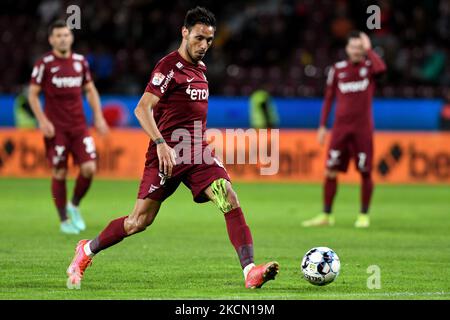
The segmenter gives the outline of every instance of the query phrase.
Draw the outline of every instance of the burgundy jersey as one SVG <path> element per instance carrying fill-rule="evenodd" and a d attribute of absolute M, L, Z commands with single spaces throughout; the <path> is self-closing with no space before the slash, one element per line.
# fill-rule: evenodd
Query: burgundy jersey
<path fill-rule="evenodd" d="M 56 130 L 69 131 L 73 131 L 83 129 L 87 126 L 82 104 L 82 98 L 83 86 L 87 83 L 91 81 L 91 77 L 87 61 L 82 55 L 73 53 L 67 58 L 61 58 L 49 52 L 36 62 L 31 75 L 31 83 L 41 86 L 45 99 L 44 111 L 49 120 L 52 122 Z"/>
<path fill-rule="evenodd" d="M 367 54 L 367 58 L 360 62 L 355 64 L 348 60 L 339 62 L 333 65 L 330 70 L 328 76 L 325 97 L 322 108 L 322 112 L 320 122 L 320 126 L 325 126 L 329 115 L 334 98 L 336 98 L 335 120 L 333 127 L 334 129 L 338 128 L 344 130 L 356 131 L 367 130 L 373 131 L 372 100 L 375 88 L 374 76 L 385 71 L 386 67 L 383 61 L 373 50 L 369 50 Z"/>
<path fill-rule="evenodd" d="M 203 138 L 206 128 L 206 124 L 209 92 L 208 86 L 208 82 L 205 75 L 206 67 L 204 63 L 200 61 L 198 64 L 193 64 L 183 59 L 177 50 L 167 55 L 158 62 L 151 74 L 150 80 L 145 91 L 154 94 L 160 98 L 159 102 L 153 108 L 153 115 L 159 130 L 169 146 L 173 147 L 181 142 L 191 144 L 191 163 L 195 163 L 194 158 L 195 154 L 199 155 L 207 145 L 206 141 Z M 148 149 L 146 166 L 158 166 L 158 159 L 156 151 L 156 146 L 151 140 Z"/>

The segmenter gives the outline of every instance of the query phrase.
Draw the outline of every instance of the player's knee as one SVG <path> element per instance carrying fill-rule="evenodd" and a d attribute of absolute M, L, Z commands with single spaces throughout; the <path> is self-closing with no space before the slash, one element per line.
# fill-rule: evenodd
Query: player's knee
<path fill-rule="evenodd" d="M 81 174 L 85 177 L 87 178 L 91 177 L 95 174 L 97 169 L 96 164 L 96 163 L 92 161 L 93 162 L 84 163 L 80 168 Z"/>
<path fill-rule="evenodd" d="M 67 173 L 67 169 L 61 168 L 55 169 L 57 168 L 53 169 L 53 178 L 54 178 L 58 180 L 62 180 L 66 179 Z"/>
<path fill-rule="evenodd" d="M 325 171 L 325 175 L 327 179 L 328 178 L 333 179 L 337 177 L 338 172 L 335 170 L 331 170 L 329 169 Z"/>

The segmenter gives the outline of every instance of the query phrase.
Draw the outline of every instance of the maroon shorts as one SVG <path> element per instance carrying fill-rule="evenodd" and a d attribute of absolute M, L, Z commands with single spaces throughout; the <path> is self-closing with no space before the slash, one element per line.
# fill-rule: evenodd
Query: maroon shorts
<path fill-rule="evenodd" d="M 87 129 L 73 132 L 67 132 L 55 130 L 55 136 L 52 138 L 44 138 L 47 159 L 50 167 L 59 169 L 68 167 L 68 157 L 71 153 L 75 164 L 80 164 L 97 158 L 94 140 L 90 135 Z"/>
<path fill-rule="evenodd" d="M 346 172 L 351 158 L 354 158 L 356 169 L 361 172 L 370 172 L 372 169 L 373 145 L 373 132 L 342 132 L 333 130 L 327 156 L 326 165 L 328 169 Z"/>
<path fill-rule="evenodd" d="M 142 199 L 149 198 L 156 201 L 163 201 L 175 192 L 182 181 L 191 191 L 194 201 L 200 203 L 210 201 L 203 192 L 213 181 L 222 178 L 231 181 L 223 165 L 219 161 L 212 164 L 182 164 L 176 165 L 173 169 L 171 177 L 165 180 L 160 176 L 158 167 L 145 167 L 141 181 L 138 194 L 138 199 Z"/>

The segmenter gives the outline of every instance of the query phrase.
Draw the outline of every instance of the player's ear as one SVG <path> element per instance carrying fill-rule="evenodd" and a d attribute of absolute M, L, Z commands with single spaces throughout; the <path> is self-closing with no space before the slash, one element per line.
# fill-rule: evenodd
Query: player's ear
<path fill-rule="evenodd" d="M 182 28 L 182 36 L 184 40 L 188 40 L 187 39 L 189 32 L 188 27 L 187 29 L 184 25 Z"/>

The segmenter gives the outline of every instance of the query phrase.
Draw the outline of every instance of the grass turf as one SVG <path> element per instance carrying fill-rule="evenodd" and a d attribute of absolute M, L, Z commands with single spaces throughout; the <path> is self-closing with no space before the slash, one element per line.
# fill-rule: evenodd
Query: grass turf
<path fill-rule="evenodd" d="M 353 225 L 359 206 L 359 187 L 355 185 L 340 185 L 335 203 L 336 227 L 307 229 L 300 226 L 302 221 L 321 211 L 321 186 L 300 184 L 234 184 L 253 235 L 257 263 L 276 260 L 281 264 L 281 269 L 276 281 L 269 282 L 260 290 L 248 290 L 244 288 L 242 274 L 236 254 L 227 237 L 224 219 L 212 203 L 199 205 L 192 202 L 189 190 L 183 186 L 165 202 L 153 225 L 148 229 L 97 255 L 92 266 L 86 272 L 81 290 L 68 290 L 65 286 L 65 270 L 72 258 L 76 242 L 82 238 L 93 238 L 111 219 L 128 214 L 134 203 L 138 185 L 137 181 L 120 181 L 96 180 L 81 207 L 88 226 L 88 230 L 77 236 L 60 234 L 56 212 L 51 201 L 48 180 L 13 179 L 1 178 L 0 183 L 1 196 L 0 203 L 0 299 L 450 299 L 450 261 L 449 204 L 450 194 L 448 186 L 377 186 L 373 199 L 371 228 L 367 230 L 354 229 Z M 300 263 L 303 254 L 313 246 L 329 246 L 337 252 L 341 259 L 341 273 L 335 282 L 325 287 L 312 286 L 301 278 Z M 367 267 L 377 264 L 381 271 L 381 289 L 367 289 Z M 73 182 L 68 187 L 70 195 Z"/>

